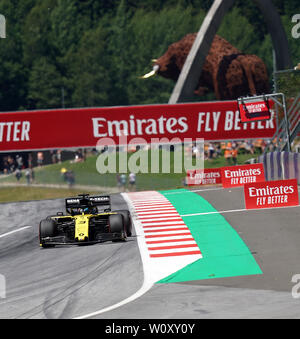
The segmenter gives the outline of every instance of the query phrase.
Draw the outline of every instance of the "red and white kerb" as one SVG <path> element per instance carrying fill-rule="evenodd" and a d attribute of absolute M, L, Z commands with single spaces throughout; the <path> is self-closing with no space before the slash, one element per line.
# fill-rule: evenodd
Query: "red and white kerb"
<path fill-rule="evenodd" d="M 137 220 L 139 221 L 143 231 L 146 246 L 148 250 L 150 258 L 164 258 L 171 257 L 194 256 L 198 259 L 202 257 L 200 250 L 190 231 L 176 210 L 166 197 L 159 193 L 154 191 L 148 191 L 150 192 L 128 193 L 128 195 L 134 208 Z"/>

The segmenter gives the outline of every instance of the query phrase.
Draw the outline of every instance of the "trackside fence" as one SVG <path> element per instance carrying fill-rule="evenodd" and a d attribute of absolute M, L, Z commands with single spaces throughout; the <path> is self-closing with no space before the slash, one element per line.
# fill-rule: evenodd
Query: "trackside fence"
<path fill-rule="evenodd" d="M 258 158 L 255 162 L 263 163 L 265 172 L 266 180 L 268 181 L 272 180 L 291 179 L 297 179 L 299 186 L 300 184 L 300 153 L 295 153 L 289 152 L 283 151 L 285 152 L 274 152 L 266 153 Z"/>

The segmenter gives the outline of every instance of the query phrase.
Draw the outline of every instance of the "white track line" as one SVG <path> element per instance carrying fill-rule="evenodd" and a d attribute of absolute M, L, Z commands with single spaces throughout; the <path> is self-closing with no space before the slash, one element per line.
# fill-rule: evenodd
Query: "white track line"
<path fill-rule="evenodd" d="M 76 319 L 85 319 L 97 316 L 103 313 L 111 311 L 133 301 L 137 299 L 150 290 L 153 285 L 154 284 L 150 281 L 147 281 L 145 280 L 143 285 L 140 290 L 139 290 L 134 294 L 126 299 L 116 304 L 98 311 L 91 313 L 79 317 L 73 318 Z"/>
<path fill-rule="evenodd" d="M 168 217 L 178 215 L 178 211 L 177 213 L 172 211 L 168 212 L 164 212 L 160 214 L 155 214 L 152 212 L 142 212 L 138 213 L 138 214 L 140 218 L 143 217 L 148 216 L 148 217 L 150 216 L 159 217 L 157 216 L 162 217 Z"/>
<path fill-rule="evenodd" d="M 145 226 L 150 224 L 151 223 L 160 223 L 165 222 L 169 224 L 172 223 L 180 223 L 182 222 L 182 218 L 176 217 L 160 218 L 156 218 L 152 220 L 151 219 L 147 217 L 148 218 L 139 218 L 139 221 Z"/>
<path fill-rule="evenodd" d="M 159 226 L 170 225 L 174 225 L 174 224 L 178 225 L 182 224 L 185 225 L 185 224 L 182 220 L 178 221 L 176 220 L 172 220 L 174 221 L 162 222 L 143 222 L 143 225 L 146 226 L 155 226 L 155 225 Z"/>
<path fill-rule="evenodd" d="M 2 234 L 1 233 L 0 238 L 3 238 L 10 235 L 24 230 L 30 228 L 32 228 L 32 226 L 25 226 L 21 228 L 13 231 L 8 232 L 8 233 Z"/>
<path fill-rule="evenodd" d="M 153 211 L 151 215 L 151 212 L 139 212 L 138 215 L 139 219 L 152 218 L 156 219 L 158 218 L 173 217 L 178 216 L 178 212 L 176 211 L 169 211 L 171 212 L 155 213 Z"/>
<path fill-rule="evenodd" d="M 200 192 L 213 191 L 217 191 L 224 190 L 223 186 L 218 188 L 204 189 L 196 189 L 198 190 L 189 189 L 190 192 Z M 166 195 L 181 194 L 186 193 L 186 191 L 182 191 L 180 192 L 171 192 L 167 193 L 169 192 L 163 193 Z"/>
<path fill-rule="evenodd" d="M 142 227 L 144 227 L 144 231 L 146 231 L 150 229 L 157 229 L 155 230 L 161 229 L 165 229 L 165 225 L 161 225 L 157 224 L 158 225 L 147 225 Z M 184 223 L 183 225 L 183 221 L 179 221 L 181 222 L 170 224 L 168 224 L 166 230 L 171 229 L 174 227 L 177 227 L 182 228 L 182 227 L 186 228 L 187 227 Z"/>
<path fill-rule="evenodd" d="M 236 210 L 219 211 L 208 212 L 198 213 L 197 213 L 181 215 L 179 216 L 183 217 L 198 216 L 203 215 L 220 214 L 226 213 L 243 212 L 248 210 L 244 209 L 238 209 Z"/>
<path fill-rule="evenodd" d="M 156 207 L 152 205 L 146 207 L 145 205 L 142 205 L 138 207 L 136 205 L 135 208 L 137 211 L 140 210 L 153 210 L 158 211 L 170 209 L 173 210 L 171 209 L 175 210 L 175 209 L 172 205 L 168 204 L 163 205 L 165 206 L 160 205 Z"/>
<path fill-rule="evenodd" d="M 103 313 L 108 312 L 123 306 L 139 298 L 146 293 L 151 289 L 155 282 L 149 275 L 145 270 L 145 266 L 143 263 L 144 279 L 143 284 L 141 288 L 135 293 L 131 296 L 113 305 L 97 311 L 81 316 L 74 318 L 75 319 L 85 319 L 97 316 Z M 140 254 L 143 261 L 147 258 L 149 254 L 141 244 L 141 235 L 137 234 L 138 245 L 140 250 Z M 127 195 L 128 194 L 121 194 L 126 202 L 132 214 L 134 212 L 133 205 Z M 140 222 L 133 216 L 132 220 L 134 224 Z M 135 227 L 136 231 L 137 229 L 136 225 Z"/>
<path fill-rule="evenodd" d="M 162 244 L 169 244 L 171 245 L 173 243 L 182 243 L 191 242 L 195 243 L 195 239 L 190 236 L 186 236 L 182 237 L 172 237 L 166 238 L 166 237 L 162 239 L 148 240 L 146 242 L 147 245 L 151 245 L 151 248 L 153 244 L 157 245 Z"/>
<path fill-rule="evenodd" d="M 134 204 L 127 194 L 121 194 L 127 203 L 132 215 L 133 224 L 136 230 L 137 239 L 143 264 L 144 280 L 142 287 L 135 293 L 131 296 L 113 305 L 85 315 L 74 318 L 77 319 L 84 319 L 94 317 L 106 312 L 111 311 L 127 304 L 137 299 L 150 290 L 153 285 L 163 277 L 167 276 L 172 273 L 174 273 L 172 265 L 176 259 L 177 266 L 176 271 L 190 263 L 191 259 L 187 259 L 187 255 L 174 259 L 174 257 L 163 258 L 164 264 L 166 269 L 162 272 L 157 269 L 157 260 L 156 256 L 165 256 L 165 253 L 171 253 L 175 255 L 181 252 L 190 253 L 190 257 L 201 258 L 201 253 L 198 247 L 189 230 L 181 219 L 177 221 L 178 217 L 167 217 L 157 218 L 157 222 L 148 222 L 141 224 L 143 218 L 139 219 L 135 214 L 138 208 L 142 209 L 145 208 L 145 203 L 138 204 Z M 143 226 L 166 226 L 174 227 L 174 231 L 168 231 L 168 227 L 156 233 L 157 228 L 153 227 L 143 229 Z M 152 208 L 160 208 L 164 206 L 173 207 L 170 203 L 159 205 L 156 204 L 152 205 L 146 205 Z M 183 246 L 196 245 L 192 247 L 175 248 L 167 248 L 177 246 L 172 244 L 178 244 L 178 246 Z M 168 247 L 163 249 L 157 249 L 154 247 Z M 181 230 L 177 230 L 178 227 L 187 229 Z M 149 221 L 149 217 L 144 218 Z M 160 201 L 165 199 L 156 199 Z M 151 248 L 149 252 L 148 246 Z M 198 250 L 195 252 L 196 246 Z M 164 221 L 167 218 L 168 222 Z M 151 199 L 150 195 L 148 198 Z"/>
<path fill-rule="evenodd" d="M 152 231 L 163 230 L 167 231 L 169 229 L 181 229 L 187 226 L 185 225 L 169 225 L 166 227 L 167 226 L 163 226 L 163 228 L 160 226 L 154 226 L 156 227 L 151 226 L 147 226 L 146 229 L 144 226 L 144 233 L 146 233 Z"/>
<path fill-rule="evenodd" d="M 194 189 L 187 189 L 188 191 L 193 192 L 202 192 L 217 191 L 221 191 L 226 189 L 222 187 L 217 187 L 219 188 L 202 189 L 192 190 Z M 182 194 L 187 192 L 185 191 L 174 192 L 166 193 L 165 194 L 165 195 Z M 240 189 L 244 187 L 240 186 L 238 187 L 225 188 L 228 190 Z M 300 192 L 300 187 L 298 184 L 298 189 Z"/>
<path fill-rule="evenodd" d="M 190 240 L 188 239 L 184 241 L 177 241 L 167 242 L 161 243 L 161 242 L 152 244 L 147 248 L 153 250 L 155 248 L 159 248 L 165 246 L 173 246 L 190 245 L 196 245 L 196 244 L 195 240 Z"/>
<path fill-rule="evenodd" d="M 163 213 L 175 212 L 177 211 L 173 208 L 165 208 L 159 209 L 148 208 L 144 209 L 136 209 L 136 211 L 140 213 L 137 214 L 141 215 L 142 214 L 146 214 Z"/>
<path fill-rule="evenodd" d="M 216 211 L 212 212 L 198 213 L 191 214 L 179 215 L 182 217 L 186 217 L 203 215 L 218 214 L 230 213 L 241 212 L 245 212 L 258 211 L 263 210 L 261 211 L 270 210 L 286 208 L 295 208 L 300 207 L 300 205 L 296 205 L 298 206 L 291 206 L 272 208 L 267 208 L 249 209 L 238 209 L 234 210 Z"/>

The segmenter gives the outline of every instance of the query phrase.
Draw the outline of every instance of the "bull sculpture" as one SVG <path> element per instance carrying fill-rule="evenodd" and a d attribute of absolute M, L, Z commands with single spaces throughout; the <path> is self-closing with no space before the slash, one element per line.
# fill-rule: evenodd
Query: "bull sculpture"
<path fill-rule="evenodd" d="M 269 93 L 269 81 L 266 67 L 263 61 L 255 55 L 244 54 L 220 36 L 216 35 L 211 46 L 202 70 L 197 87 L 195 89 L 194 94 L 201 96 L 210 92 L 214 92 L 217 100 L 232 100 L 242 96 L 251 95 L 257 95 Z M 193 33 L 187 35 L 179 41 L 171 44 L 165 54 L 158 58 L 153 60 L 153 70 L 145 75 L 141 78 L 148 78 L 156 74 L 172 80 L 177 81 L 185 61 L 194 42 L 197 33 Z"/>

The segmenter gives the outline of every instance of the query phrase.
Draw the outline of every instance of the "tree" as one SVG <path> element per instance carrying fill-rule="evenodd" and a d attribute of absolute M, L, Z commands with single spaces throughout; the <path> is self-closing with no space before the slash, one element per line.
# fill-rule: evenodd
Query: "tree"
<path fill-rule="evenodd" d="M 18 109 L 26 106 L 27 77 L 28 75 L 27 69 L 23 65 L 23 54 L 22 31 L 28 13 L 34 5 L 35 0 L 25 0 L 21 3 L 16 0 L 0 0 L 0 13 L 5 15 L 7 26 L 6 39 L 0 39 L 0 46 L 0 110 L 5 111 L 18 110 Z"/>
<path fill-rule="evenodd" d="M 46 57 L 42 57 L 34 62 L 29 78 L 28 89 L 28 93 L 29 109 L 43 109 L 58 108 L 62 107 L 61 98 L 61 92 L 63 85 L 63 81 L 60 75 L 55 66 Z"/>
<path fill-rule="evenodd" d="M 139 76 L 148 72 L 152 66 L 151 60 L 162 55 L 170 44 L 180 39 L 188 33 L 198 31 L 205 15 L 212 4 L 213 0 L 80 0 L 0 0 L 0 13 L 5 15 L 7 22 L 7 39 L 0 40 L 0 109 L 4 111 L 32 108 L 61 107 L 61 88 L 65 90 L 65 103 L 67 107 L 127 105 L 167 102 L 175 85 L 172 81 L 159 77 L 155 77 L 142 81 Z M 233 8 L 226 16 L 218 33 L 243 52 L 256 54 L 262 58 L 267 65 L 270 75 L 272 71 L 272 44 L 262 15 L 255 2 L 236 0 Z M 273 0 L 281 15 L 288 37 L 294 66 L 299 62 L 300 49 L 299 40 L 291 38 L 291 15 L 298 13 L 299 0 Z"/>
<path fill-rule="evenodd" d="M 102 25 L 99 25 L 96 31 L 92 30 L 84 34 L 81 40 L 76 53 L 69 57 L 70 65 L 67 71 L 67 78 L 71 80 L 66 82 L 71 94 L 71 98 L 73 107 L 107 106 L 112 104 L 109 100 L 111 91 L 110 62 L 109 58 L 106 53 L 108 37 L 108 32 L 103 29 Z"/>
<path fill-rule="evenodd" d="M 35 61 L 39 58 L 43 56 L 47 56 L 47 58 L 51 58 L 54 63 L 57 53 L 54 43 L 55 37 L 51 24 L 51 14 L 57 4 L 57 0 L 39 0 L 35 6 L 31 9 L 26 18 L 25 23 L 23 29 L 23 35 L 24 57 L 23 61 L 26 67 L 31 67 Z"/>

